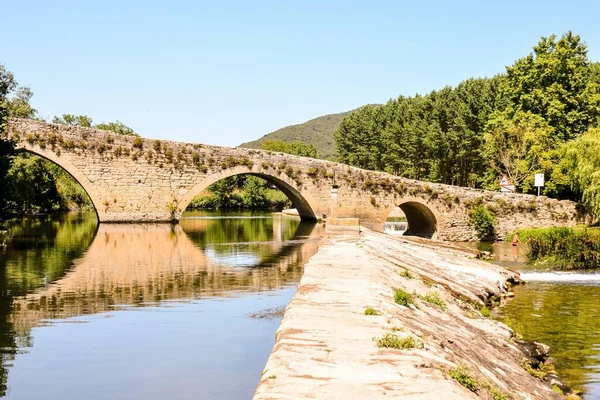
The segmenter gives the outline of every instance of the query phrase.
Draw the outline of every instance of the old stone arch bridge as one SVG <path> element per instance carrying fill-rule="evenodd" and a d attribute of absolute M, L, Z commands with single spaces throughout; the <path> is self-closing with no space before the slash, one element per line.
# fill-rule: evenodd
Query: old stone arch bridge
<path fill-rule="evenodd" d="M 575 203 L 528 195 L 510 194 L 410 180 L 381 172 L 369 171 L 337 163 L 254 149 L 233 148 L 120 136 L 101 130 L 52 124 L 31 120 L 11 119 L 4 135 L 16 142 L 19 150 L 34 153 L 56 163 L 74 177 L 89 195 L 101 222 L 131 222 L 170 221 L 179 219 L 193 198 L 213 183 L 232 175 L 249 174 L 261 177 L 272 183 L 288 196 L 303 219 L 332 218 L 347 218 L 358 218 L 361 225 L 379 231 L 383 230 L 385 219 L 397 205 L 405 212 L 409 227 L 408 233 L 446 240 L 470 240 L 476 238 L 476 232 L 470 221 L 470 209 L 481 204 L 496 213 L 496 230 L 500 237 L 515 229 L 535 226 L 570 225 L 580 218 Z M 336 196 L 331 196 L 334 186 L 338 189 Z"/>

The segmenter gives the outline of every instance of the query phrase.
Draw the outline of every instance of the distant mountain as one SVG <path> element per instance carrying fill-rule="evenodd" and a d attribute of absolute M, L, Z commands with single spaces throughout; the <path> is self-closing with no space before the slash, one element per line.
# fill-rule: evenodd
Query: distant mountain
<path fill-rule="evenodd" d="M 334 133 L 346 115 L 350 113 L 351 111 L 341 113 L 325 115 L 300 124 L 285 127 L 265 135 L 258 140 L 242 143 L 239 147 L 260 149 L 263 141 L 268 140 L 278 140 L 286 142 L 292 142 L 299 141 L 305 143 L 313 144 L 317 150 L 320 158 L 332 158 L 335 153 Z"/>

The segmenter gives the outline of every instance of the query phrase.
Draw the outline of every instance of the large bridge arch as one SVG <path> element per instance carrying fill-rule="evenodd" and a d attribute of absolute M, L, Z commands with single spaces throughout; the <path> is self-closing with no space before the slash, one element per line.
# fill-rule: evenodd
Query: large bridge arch
<path fill-rule="evenodd" d="M 309 192 L 299 187 L 297 183 L 285 175 L 281 174 L 265 172 L 265 170 L 256 168 L 249 168 L 245 166 L 236 166 L 212 174 L 206 177 L 187 192 L 177 204 L 176 217 L 179 219 L 184 211 L 195 197 L 211 185 L 221 180 L 232 176 L 241 175 L 251 175 L 259 177 L 274 185 L 286 195 L 292 203 L 293 207 L 297 209 L 298 213 L 302 220 L 317 220 L 316 211 L 318 207 L 317 203 Z"/>
<path fill-rule="evenodd" d="M 27 153 L 35 155 L 45 159 L 60 167 L 70 175 L 83 189 L 89 197 L 91 201 L 98 220 L 101 220 L 103 201 L 98 191 L 89 178 L 67 159 L 56 154 L 52 149 L 46 148 L 42 148 L 37 145 L 24 144 L 16 147 L 16 153 Z"/>

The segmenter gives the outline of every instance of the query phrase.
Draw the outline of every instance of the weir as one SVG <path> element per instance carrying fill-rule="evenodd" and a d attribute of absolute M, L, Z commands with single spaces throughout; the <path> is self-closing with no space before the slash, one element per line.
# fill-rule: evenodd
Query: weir
<path fill-rule="evenodd" d="M 482 316 L 478 310 L 493 296 L 499 297 L 507 293 L 506 282 L 519 282 L 518 274 L 491 264 L 472 259 L 471 255 L 452 247 L 389 236 L 364 229 L 360 235 L 328 238 L 306 265 L 297 292 L 288 306 L 276 335 L 276 342 L 254 396 L 254 400 L 291 399 L 377 399 L 404 398 L 428 400 L 438 398 L 454 400 L 491 398 L 563 399 L 548 382 L 543 382 L 529 374 L 523 366 L 523 360 L 529 361 L 529 357 L 506 325 Z M 477 386 L 476 393 L 452 377 L 452 371 L 464 371 Z M 542 357 L 547 357 L 547 347 L 536 345 Z"/>

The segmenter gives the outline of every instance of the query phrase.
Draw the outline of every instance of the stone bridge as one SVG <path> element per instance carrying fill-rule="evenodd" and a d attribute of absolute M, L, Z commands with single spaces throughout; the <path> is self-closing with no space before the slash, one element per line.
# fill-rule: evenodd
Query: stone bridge
<path fill-rule="evenodd" d="M 398 205 L 406 215 L 409 227 L 407 233 L 446 240 L 471 240 L 476 238 L 476 232 L 470 221 L 470 210 L 477 205 L 485 206 L 496 215 L 496 232 L 501 238 L 516 228 L 573 224 L 581 217 L 575 203 L 528 195 L 510 194 L 411 180 L 381 172 L 369 171 L 338 163 L 261 150 L 233 148 L 120 136 L 101 130 L 52 124 L 31 120 L 11 119 L 4 135 L 15 141 L 19 150 L 34 153 L 59 165 L 75 178 L 89 195 L 101 222 L 149 222 L 178 220 L 193 198 L 212 184 L 226 177 L 248 174 L 266 179 L 287 195 L 303 219 L 358 218 L 361 225 L 382 232 L 387 215 Z"/>

